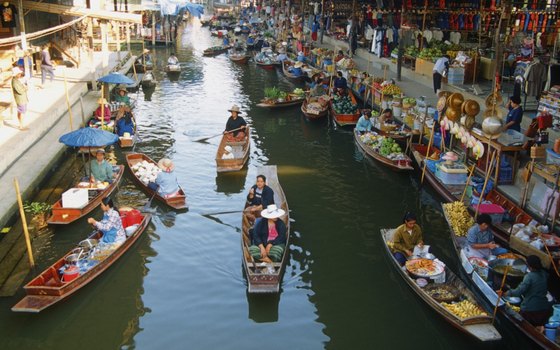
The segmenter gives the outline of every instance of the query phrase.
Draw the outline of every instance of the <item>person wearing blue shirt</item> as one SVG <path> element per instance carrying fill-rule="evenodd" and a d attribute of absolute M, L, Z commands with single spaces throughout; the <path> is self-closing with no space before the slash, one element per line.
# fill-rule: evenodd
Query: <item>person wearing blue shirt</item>
<path fill-rule="evenodd" d="M 150 183 L 150 188 L 154 189 L 154 187 L 157 187 L 157 193 L 166 198 L 173 197 L 179 193 L 179 187 L 176 175 L 174 172 L 174 164 L 170 159 L 164 158 L 158 162 L 158 166 L 162 171 L 158 173 L 158 174 L 155 180 L 155 186 Z"/>
<path fill-rule="evenodd" d="M 131 135 L 135 134 L 134 133 L 134 123 L 132 115 L 132 112 L 130 111 L 130 107 L 125 107 L 124 112 L 124 113 L 121 117 L 117 119 L 116 125 L 117 133 L 118 136 L 122 136 L 126 133 L 129 133 Z"/>
<path fill-rule="evenodd" d="M 297 59 L 298 62 L 300 62 L 304 63 L 306 59 L 304 54 L 301 50 L 298 54 Z"/>
<path fill-rule="evenodd" d="M 303 63 L 301 62 L 297 62 L 294 66 L 289 68 L 288 71 L 296 77 L 302 76 L 303 74 L 303 72 L 301 68 L 303 65 Z"/>
<path fill-rule="evenodd" d="M 506 119 L 506 123 L 503 128 L 506 130 L 511 129 L 516 131 L 521 132 L 521 123 L 523 115 L 523 109 L 520 104 L 521 104 L 521 100 L 519 96 L 513 95 L 515 96 L 510 97 L 510 100 L 507 106 L 509 112 Z"/>
<path fill-rule="evenodd" d="M 344 94 L 346 91 L 348 87 L 346 78 L 344 78 L 342 72 L 338 70 L 337 75 L 337 76 L 334 81 L 334 88 L 338 94 Z"/>
<path fill-rule="evenodd" d="M 363 109 L 362 114 L 357 123 L 355 128 L 358 133 L 362 134 L 368 132 L 370 132 L 372 128 L 372 123 L 371 123 L 369 111 Z"/>
<path fill-rule="evenodd" d="M 476 257 L 488 259 L 490 255 L 495 255 L 495 256 L 507 253 L 506 249 L 502 248 L 494 242 L 494 238 L 489 228 L 492 222 L 491 216 L 487 214 L 479 214 L 475 223 L 467 232 L 467 240 L 465 248 L 468 257 Z"/>
<path fill-rule="evenodd" d="M 257 216 L 260 216 L 260 212 L 269 205 L 274 204 L 274 193 L 273 189 L 266 185 L 266 177 L 263 175 L 258 175 L 256 180 L 256 184 L 252 186 L 247 197 L 247 206 L 244 212 L 250 221 L 254 221 Z"/>
<path fill-rule="evenodd" d="M 223 46 L 229 46 L 230 42 L 229 44 L 229 38 L 226 34 L 223 38 Z"/>

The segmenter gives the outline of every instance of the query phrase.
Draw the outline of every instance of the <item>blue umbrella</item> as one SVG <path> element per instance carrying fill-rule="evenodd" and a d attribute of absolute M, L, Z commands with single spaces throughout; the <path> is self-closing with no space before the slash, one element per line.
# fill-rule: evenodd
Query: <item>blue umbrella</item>
<path fill-rule="evenodd" d="M 109 74 L 98 79 L 99 82 L 107 83 L 112 84 L 125 84 L 129 85 L 130 84 L 134 84 L 134 81 L 126 76 L 120 73 L 119 73 L 114 72 Z"/>
<path fill-rule="evenodd" d="M 59 142 L 63 143 L 68 146 L 75 147 L 100 147 L 109 145 L 114 143 L 118 141 L 119 137 L 115 134 L 99 129 L 87 127 L 82 128 L 63 135 L 59 138 Z"/>

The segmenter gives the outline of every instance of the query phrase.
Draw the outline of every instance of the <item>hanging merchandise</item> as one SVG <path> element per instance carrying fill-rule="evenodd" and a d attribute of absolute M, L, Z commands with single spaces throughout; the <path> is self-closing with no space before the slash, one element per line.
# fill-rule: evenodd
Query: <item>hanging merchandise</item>
<path fill-rule="evenodd" d="M 0 7 L 1 17 L 1 21 L 2 27 L 7 28 L 12 28 L 16 27 L 16 19 L 17 11 L 15 6 L 7 2 L 3 2 L 3 3 Z"/>

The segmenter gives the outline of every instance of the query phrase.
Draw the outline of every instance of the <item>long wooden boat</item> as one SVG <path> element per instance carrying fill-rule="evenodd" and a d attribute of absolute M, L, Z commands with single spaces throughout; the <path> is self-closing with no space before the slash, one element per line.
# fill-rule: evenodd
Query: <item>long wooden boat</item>
<path fill-rule="evenodd" d="M 290 225 L 288 204 L 284 193 L 277 176 L 277 167 L 274 165 L 260 167 L 257 171 L 258 174 L 266 175 L 267 185 L 271 187 L 274 192 L 274 200 L 277 207 L 283 209 L 286 214 L 280 218 L 285 223 L 287 230 L 286 232 L 287 236 L 286 247 L 281 261 L 270 264 L 254 261 L 248 250 L 250 244 L 249 231 L 252 227 L 246 216 L 242 214 L 242 225 L 241 246 L 243 258 L 243 264 L 248 282 L 248 293 L 275 293 L 279 292 L 280 286 L 288 256 L 290 233 Z M 272 266 L 273 272 L 267 269 Z"/>
<path fill-rule="evenodd" d="M 316 111 L 308 108 L 309 102 L 309 98 L 306 98 L 301 107 L 301 110 L 305 117 L 309 119 L 310 120 L 318 120 L 323 118 L 327 116 L 329 111 L 329 103 L 325 104 L 323 108 L 317 112 Z"/>
<path fill-rule="evenodd" d="M 239 64 L 246 64 L 248 61 L 250 57 L 246 53 L 242 52 L 244 53 L 230 53 L 229 55 L 229 59 L 233 62 Z"/>
<path fill-rule="evenodd" d="M 478 307 L 484 314 L 467 318 L 462 318 L 452 312 L 445 307 L 431 295 L 426 290 L 427 286 L 423 288 L 418 285 L 415 279 L 407 270 L 402 268 L 394 257 L 389 247 L 388 242 L 392 241 L 393 230 L 382 229 L 381 234 L 387 254 L 395 269 L 414 292 L 431 308 L 450 324 L 461 331 L 481 341 L 495 341 L 501 339 L 501 335 L 493 325 L 490 309 L 483 306 L 478 302 L 475 296 L 467 287 L 462 280 L 455 275 L 447 266 L 444 270 L 445 274 L 445 281 L 440 286 L 448 286 L 459 292 L 461 300 L 467 300 Z"/>
<path fill-rule="evenodd" d="M 216 46 L 204 50 L 203 52 L 203 56 L 215 56 L 219 55 L 228 51 L 230 47 L 228 46 Z"/>
<path fill-rule="evenodd" d="M 182 70 L 181 66 L 178 64 L 167 64 L 165 68 L 164 69 L 165 72 L 169 74 L 179 74 Z"/>
<path fill-rule="evenodd" d="M 268 108 L 281 108 L 294 106 L 299 105 L 303 103 L 305 99 L 304 97 L 296 97 L 289 100 L 283 101 L 282 102 L 274 101 L 272 103 L 268 100 L 264 99 L 260 101 L 262 102 L 257 104 L 257 107 Z"/>
<path fill-rule="evenodd" d="M 124 253 L 128 251 L 139 238 L 147 227 L 151 219 L 151 214 L 145 214 L 138 226 L 127 238 L 124 242 L 115 249 L 108 251 L 110 254 L 104 254 L 96 253 L 92 256 L 88 257 L 88 261 L 98 262 L 74 279 L 67 282 L 60 276 L 59 269 L 63 268 L 66 264 L 66 258 L 70 255 L 75 253 L 74 249 L 67 253 L 24 286 L 25 291 L 27 295 L 14 306 L 12 307 L 12 311 L 19 312 L 32 312 L 37 313 L 65 299 L 92 281 L 116 262 Z M 103 234 L 98 230 L 87 238 L 91 240 L 100 240 Z M 120 211 L 122 216 L 123 210 Z"/>
<path fill-rule="evenodd" d="M 412 163 L 411 159 L 407 156 L 403 154 L 404 159 L 398 160 L 393 160 L 386 157 L 382 155 L 371 147 L 363 142 L 360 137 L 360 133 L 356 130 L 354 130 L 354 137 L 356 142 L 361 149 L 368 155 L 375 160 L 386 166 L 392 170 L 400 172 L 403 171 L 411 171 L 414 169 L 411 164 Z"/>
<path fill-rule="evenodd" d="M 167 198 L 165 198 L 142 182 L 132 169 L 133 166 L 138 163 L 144 161 L 157 165 L 157 163 L 146 155 L 142 153 L 128 153 L 125 155 L 126 163 L 128 168 L 132 174 L 135 181 L 149 196 L 152 196 L 172 208 L 178 210 L 188 209 L 186 201 L 186 196 L 184 191 L 180 185 L 179 187 L 179 195 Z"/>
<path fill-rule="evenodd" d="M 250 145 L 250 129 L 246 128 L 247 132 L 246 139 L 242 142 L 228 142 L 225 135 L 223 136 L 221 141 L 218 147 L 215 160 L 217 167 L 217 172 L 227 172 L 238 171 L 242 169 L 247 162 L 249 157 Z M 235 158 L 233 159 L 221 159 L 224 152 L 224 148 L 228 145 L 232 147 Z"/>
<path fill-rule="evenodd" d="M 360 117 L 360 113 L 358 112 L 351 114 L 337 114 L 334 108 L 334 103 L 331 99 L 330 104 L 330 113 L 334 120 L 339 126 L 356 125 L 358 120 Z M 353 103 L 351 104 L 357 105 L 356 99 L 352 92 L 348 89 L 348 95 Z"/>
<path fill-rule="evenodd" d="M 499 193 L 496 189 L 492 189 L 486 196 L 485 199 L 504 208 L 509 216 L 514 222 L 507 222 L 505 221 L 499 224 L 492 224 L 493 230 L 498 237 L 503 240 L 508 241 L 510 236 L 511 229 L 514 224 L 521 224 L 528 225 L 534 218 L 515 203 L 504 195 Z"/>
<path fill-rule="evenodd" d="M 498 301 L 498 296 L 494 288 L 490 286 L 482 275 L 478 271 L 476 266 L 472 264 L 463 250 L 466 238 L 463 233 L 455 232 L 451 223 L 450 218 L 444 206 L 443 212 L 448 224 L 453 244 L 460 260 L 462 269 L 468 276 L 471 287 L 486 300 L 489 305 L 495 306 Z M 497 312 L 511 323 L 531 340 L 544 349 L 560 349 L 560 344 L 550 340 L 542 333 L 526 320 L 517 312 L 501 299 L 497 311 Z"/>
<path fill-rule="evenodd" d="M 110 195 L 114 191 L 121 179 L 124 171 L 124 165 L 119 165 L 113 182 L 103 189 L 92 189 L 88 188 L 89 196 L 89 201 L 83 208 L 64 208 L 62 205 L 62 198 L 53 204 L 52 209 L 52 216 L 47 220 L 48 224 L 69 224 L 81 218 L 89 213 L 101 204 L 102 199 Z M 76 188 L 79 188 L 78 184 L 76 184 Z"/>
<path fill-rule="evenodd" d="M 306 78 L 306 77 L 303 73 L 301 76 L 297 76 L 289 72 L 288 68 L 294 64 L 288 60 L 286 60 L 282 62 L 282 71 L 285 76 L 290 80 L 294 82 L 304 82 Z"/>

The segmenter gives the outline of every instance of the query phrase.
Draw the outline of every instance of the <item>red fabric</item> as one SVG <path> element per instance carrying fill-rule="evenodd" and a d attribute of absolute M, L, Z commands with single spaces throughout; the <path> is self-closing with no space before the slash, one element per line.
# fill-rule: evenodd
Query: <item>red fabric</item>
<path fill-rule="evenodd" d="M 106 105 L 105 106 L 104 116 L 104 121 L 107 122 L 109 122 L 111 117 L 111 112 L 110 108 Z M 100 120 L 101 118 L 101 112 L 102 110 L 100 105 L 96 110 L 94 115 Z"/>
<path fill-rule="evenodd" d="M 272 241 L 274 240 L 278 237 L 278 233 L 276 229 L 276 225 L 272 225 L 271 227 L 269 224 L 268 231 L 268 241 Z"/>
<path fill-rule="evenodd" d="M 538 124 L 538 128 L 541 129 L 545 129 L 551 127 L 552 127 L 552 125 L 553 119 L 551 114 L 542 114 L 537 117 Z"/>
<path fill-rule="evenodd" d="M 241 131 L 239 132 L 238 133 L 234 138 L 233 133 L 230 133 L 226 134 L 226 140 L 232 142 L 239 142 L 244 140 L 245 136 L 246 136 L 244 132 Z"/>

